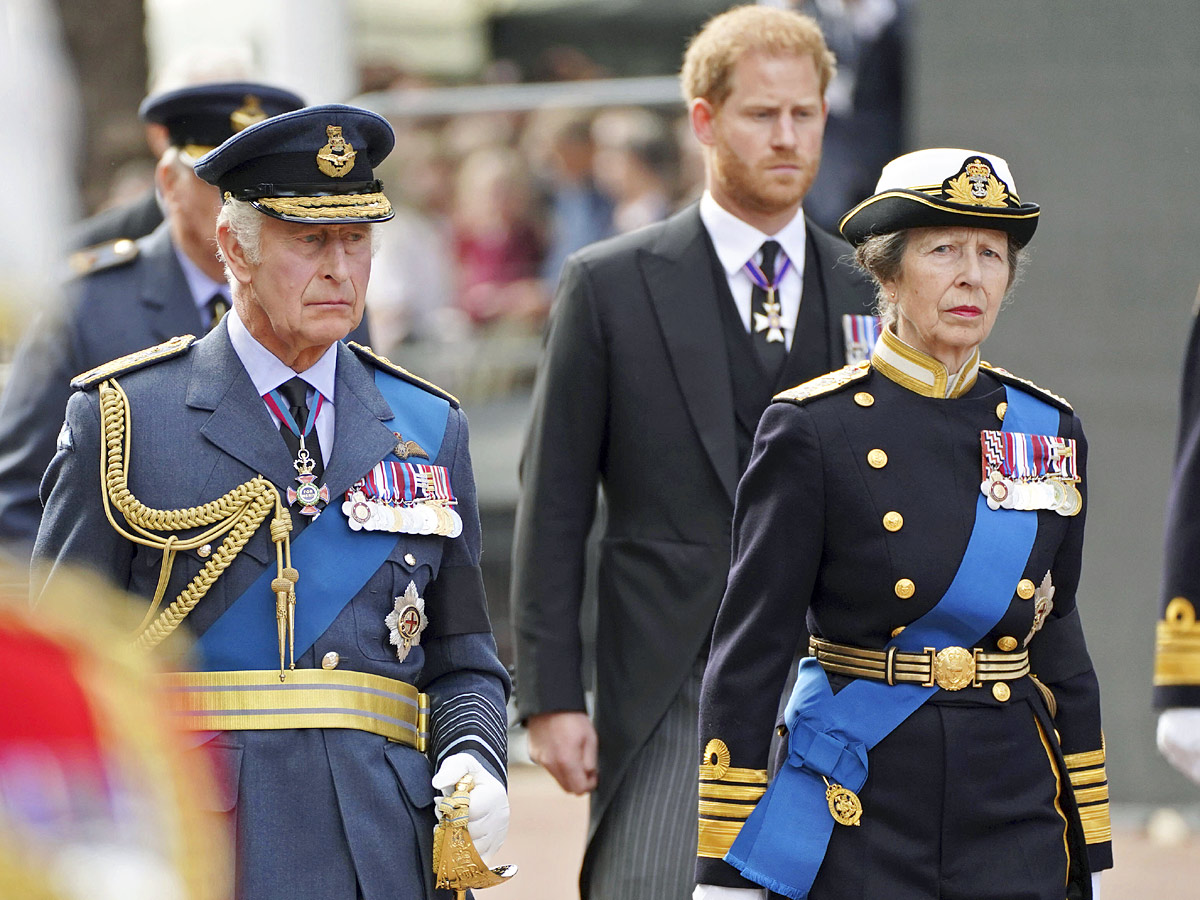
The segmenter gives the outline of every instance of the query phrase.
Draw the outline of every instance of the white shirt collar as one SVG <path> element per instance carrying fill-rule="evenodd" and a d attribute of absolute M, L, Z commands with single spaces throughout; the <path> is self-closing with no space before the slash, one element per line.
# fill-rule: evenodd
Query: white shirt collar
<path fill-rule="evenodd" d="M 802 277 L 805 263 L 806 227 L 802 208 L 798 210 L 794 218 L 774 235 L 768 235 L 742 220 L 719 205 L 709 191 L 705 189 L 699 203 L 699 212 L 703 223 L 710 236 L 719 260 L 728 277 L 732 277 L 751 259 L 755 257 L 764 241 L 773 239 L 778 242 L 791 261 L 796 274 Z"/>
<path fill-rule="evenodd" d="M 215 292 L 220 292 L 227 302 L 230 296 L 230 291 L 228 283 L 224 281 L 215 281 L 205 273 L 184 253 L 172 243 L 172 248 L 179 263 L 192 296 L 193 302 L 201 312 L 201 321 L 208 322 L 207 304 Z"/>
<path fill-rule="evenodd" d="M 227 315 L 229 337 L 235 351 L 250 377 L 259 395 L 263 396 L 298 374 L 280 360 L 253 337 L 241 321 L 235 309 L 231 309 Z M 299 374 L 308 384 L 323 395 L 328 402 L 334 402 L 334 388 L 336 377 L 337 341 L 310 368 Z"/>

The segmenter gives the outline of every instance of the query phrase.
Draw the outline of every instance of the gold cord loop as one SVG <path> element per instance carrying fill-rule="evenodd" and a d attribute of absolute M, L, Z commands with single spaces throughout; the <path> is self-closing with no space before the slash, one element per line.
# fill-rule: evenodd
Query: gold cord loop
<path fill-rule="evenodd" d="M 279 576 L 271 586 L 276 593 L 279 622 L 280 678 L 284 677 L 284 647 L 291 644 L 294 668 L 294 623 L 296 570 L 291 568 L 290 549 L 291 518 L 276 487 L 261 474 L 202 506 L 171 510 L 153 509 L 142 504 L 128 488 L 132 419 L 128 398 L 115 379 L 108 379 L 99 386 L 101 436 L 100 475 L 105 515 L 114 529 L 125 538 L 140 545 L 162 549 L 163 559 L 158 582 L 150 607 L 136 633 L 135 646 L 149 651 L 171 634 L 204 596 L 224 570 L 228 568 L 272 510 L 274 514 L 269 533 L 276 546 Z M 203 567 L 166 609 L 159 613 L 177 552 L 210 544 L 224 536 L 219 548 L 207 559 Z M 174 533 L 163 536 L 154 532 L 172 532 L 190 529 L 206 529 L 188 538 Z M 124 517 L 126 528 L 113 516 L 113 507 Z"/>

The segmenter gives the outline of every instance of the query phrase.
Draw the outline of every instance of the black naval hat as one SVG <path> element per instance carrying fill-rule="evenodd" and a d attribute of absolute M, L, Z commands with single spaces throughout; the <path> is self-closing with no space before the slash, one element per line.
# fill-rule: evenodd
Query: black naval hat
<path fill-rule="evenodd" d="M 246 82 L 223 82 L 193 85 L 151 95 L 144 100 L 138 109 L 141 121 L 161 124 L 167 128 L 171 144 L 182 149 L 196 160 L 233 135 L 264 119 L 304 107 L 304 101 L 294 92 L 266 85 Z"/>
<path fill-rule="evenodd" d="M 249 201 L 264 214 L 288 221 L 310 223 L 315 220 L 330 224 L 385 221 L 395 214 L 372 170 L 391 152 L 396 136 L 384 117 L 362 108 L 336 104 L 310 107 L 271 118 L 238 133 L 196 163 L 195 170 L 201 179 L 218 186 L 225 198 Z"/>
<path fill-rule="evenodd" d="M 917 151 L 895 158 L 884 167 L 874 193 L 843 216 L 839 223 L 840 232 L 854 245 L 862 244 L 869 237 L 913 227 L 934 226 L 963 226 L 1001 230 L 1009 234 L 1020 247 L 1029 241 L 1037 226 L 1040 207 L 1033 203 L 1022 203 L 1015 187 L 1007 162 L 995 155 L 964 149 L 936 148 Z"/>

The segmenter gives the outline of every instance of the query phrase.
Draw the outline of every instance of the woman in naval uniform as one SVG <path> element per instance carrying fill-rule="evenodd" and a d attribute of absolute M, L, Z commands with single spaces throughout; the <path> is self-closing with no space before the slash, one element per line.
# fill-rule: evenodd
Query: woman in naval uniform
<path fill-rule="evenodd" d="M 981 360 L 979 351 L 1021 266 L 1023 249 L 1036 228 L 1039 207 L 1019 199 L 1007 162 L 987 152 L 934 148 L 904 155 L 885 166 L 875 192 L 839 223 L 861 266 L 874 280 L 884 329 L 871 359 L 778 394 L 759 424 L 752 461 L 737 491 L 732 571 L 718 616 L 701 698 L 700 820 L 697 900 L 764 897 L 768 889 L 792 898 L 922 900 L 1059 900 L 1098 896 L 1098 871 L 1112 865 L 1098 688 L 1076 609 L 1086 506 L 1086 441 L 1079 421 L 1066 401 Z M 768 756 L 780 691 L 803 640 L 808 647 L 783 718 L 779 767 L 768 783 Z"/>

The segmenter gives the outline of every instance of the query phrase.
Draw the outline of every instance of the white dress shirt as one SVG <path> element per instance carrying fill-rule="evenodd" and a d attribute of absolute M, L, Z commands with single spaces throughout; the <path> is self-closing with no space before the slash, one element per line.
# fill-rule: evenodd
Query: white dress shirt
<path fill-rule="evenodd" d="M 328 464 L 333 445 L 335 416 L 334 395 L 336 372 L 337 342 L 331 345 L 318 361 L 302 373 L 298 373 L 286 365 L 254 338 L 240 320 L 235 310 L 231 309 L 226 316 L 231 344 L 250 377 L 258 394 L 262 397 L 297 375 L 309 384 L 308 407 L 312 410 L 315 397 L 313 392 L 318 392 L 326 399 L 314 425 L 316 430 L 324 464 Z M 264 401 L 264 406 L 277 428 L 281 421 Z"/>
<path fill-rule="evenodd" d="M 806 251 L 806 229 L 803 211 L 799 210 L 793 219 L 774 235 L 767 235 L 722 208 L 706 189 L 699 201 L 700 217 L 711 239 L 719 261 L 726 275 L 731 293 L 744 326 L 750 332 L 752 319 L 751 312 L 753 282 L 744 267 L 752 258 L 757 265 L 761 262 L 761 245 L 768 240 L 776 240 L 792 264 L 778 285 L 775 298 L 780 305 L 786 348 L 790 350 L 802 297 L 803 279 Z M 776 258 L 776 273 L 783 264 L 782 254 Z"/>

